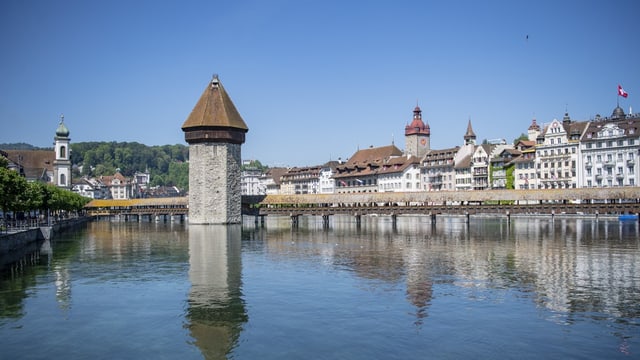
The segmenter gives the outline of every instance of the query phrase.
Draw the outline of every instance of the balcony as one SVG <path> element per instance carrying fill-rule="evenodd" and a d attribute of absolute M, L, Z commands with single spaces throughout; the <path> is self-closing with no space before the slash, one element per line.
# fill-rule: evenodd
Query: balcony
<path fill-rule="evenodd" d="M 588 161 L 590 162 L 585 163 L 585 167 L 588 168 L 592 168 L 593 164 L 592 166 L 592 162 Z"/>
<path fill-rule="evenodd" d="M 630 165 L 631 166 L 635 165 L 635 160 L 633 159 L 628 159 L 627 161 L 627 165 Z"/>

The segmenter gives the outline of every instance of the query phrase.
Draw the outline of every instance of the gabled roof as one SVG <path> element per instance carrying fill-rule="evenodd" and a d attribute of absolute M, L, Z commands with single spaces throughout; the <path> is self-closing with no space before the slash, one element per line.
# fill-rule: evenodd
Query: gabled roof
<path fill-rule="evenodd" d="M 11 162 L 21 167 L 27 180 L 44 180 L 48 181 L 46 172 L 53 173 L 53 163 L 55 159 L 55 152 L 52 150 L 3 150 L 7 155 L 7 159 Z"/>
<path fill-rule="evenodd" d="M 402 156 L 402 151 L 398 149 L 395 145 L 387 145 L 389 146 L 377 147 L 371 147 L 366 149 L 360 150 L 353 154 L 345 164 L 348 167 L 362 166 L 366 166 L 370 164 L 375 164 L 380 165 L 387 159 L 394 156 Z"/>
<path fill-rule="evenodd" d="M 472 155 L 474 154 L 469 154 L 465 156 L 456 163 L 455 162 L 454 168 L 457 169 L 469 168 L 471 165 Z"/>
<path fill-rule="evenodd" d="M 52 150 L 4 150 L 9 160 L 14 163 L 19 164 L 26 169 L 40 169 L 44 168 L 53 171 L 53 162 L 55 159 L 55 152 Z"/>
<path fill-rule="evenodd" d="M 182 126 L 183 131 L 205 127 L 226 128 L 233 128 L 248 131 L 248 128 L 217 76 L 214 76 L 204 91 L 187 119 Z"/>
<path fill-rule="evenodd" d="M 334 178 L 356 176 L 372 175 L 377 174 L 381 166 L 395 158 L 403 156 L 402 151 L 398 149 L 395 145 L 388 145 L 390 146 L 376 147 L 377 148 L 371 147 L 367 149 L 359 150 L 344 164 L 338 166 L 336 169 L 338 173 L 334 175 Z"/>
<path fill-rule="evenodd" d="M 106 186 L 113 186 L 113 180 L 116 179 L 120 181 L 120 185 L 126 185 L 130 183 L 129 179 L 124 177 L 120 172 L 115 172 L 117 173 L 112 176 L 101 176 L 100 179 Z"/>
<path fill-rule="evenodd" d="M 565 121 L 561 122 L 556 119 L 553 120 L 551 124 L 547 125 L 538 137 L 543 137 L 547 135 L 551 126 L 555 123 L 563 129 L 568 139 L 578 137 L 582 135 L 584 130 L 585 130 L 589 123 L 588 121 Z"/>
<path fill-rule="evenodd" d="M 533 147 L 535 147 L 536 143 L 535 141 L 523 140 L 519 140 L 515 145 L 516 148 L 525 149 Z"/>
<path fill-rule="evenodd" d="M 272 168 L 269 168 L 264 176 L 272 178 L 275 184 L 280 185 L 281 183 L 281 178 L 286 172 L 287 174 L 288 169 L 283 167 L 276 167 Z"/>
<path fill-rule="evenodd" d="M 415 156 L 411 155 L 408 157 L 404 156 L 392 158 L 387 162 L 378 170 L 378 174 L 385 174 L 402 173 L 411 166 L 420 164 L 420 159 Z"/>
<path fill-rule="evenodd" d="M 589 141 L 603 140 L 598 137 L 605 129 L 615 130 L 619 129 L 624 133 L 615 137 L 618 138 L 636 138 L 640 137 L 640 118 L 630 118 L 632 117 L 619 121 L 596 121 L 590 122 L 580 141 L 588 142 Z"/>

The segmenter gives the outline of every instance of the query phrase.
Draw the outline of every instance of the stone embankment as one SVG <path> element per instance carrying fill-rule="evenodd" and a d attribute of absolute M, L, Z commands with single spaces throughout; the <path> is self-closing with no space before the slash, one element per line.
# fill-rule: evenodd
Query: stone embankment
<path fill-rule="evenodd" d="M 32 254 L 40 252 L 43 244 L 47 244 L 50 239 L 60 234 L 78 227 L 82 226 L 93 219 L 92 217 L 78 217 L 59 221 L 50 226 L 36 227 L 13 232 L 0 233 L 0 271 L 9 265 L 15 263 Z"/>

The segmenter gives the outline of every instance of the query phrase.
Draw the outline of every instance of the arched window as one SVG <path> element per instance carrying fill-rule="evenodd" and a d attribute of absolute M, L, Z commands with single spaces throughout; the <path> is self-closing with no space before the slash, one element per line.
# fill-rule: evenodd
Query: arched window
<path fill-rule="evenodd" d="M 60 185 L 62 185 L 66 186 L 66 178 L 65 174 L 60 174 Z"/>
<path fill-rule="evenodd" d="M 60 158 L 66 158 L 66 148 L 65 146 L 61 146 L 60 149 Z"/>

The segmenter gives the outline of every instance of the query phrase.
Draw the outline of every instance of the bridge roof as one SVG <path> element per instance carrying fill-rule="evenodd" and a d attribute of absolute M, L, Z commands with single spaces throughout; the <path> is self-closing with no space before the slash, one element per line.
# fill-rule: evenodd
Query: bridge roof
<path fill-rule="evenodd" d="M 133 199 L 120 200 L 108 199 L 109 200 L 101 199 L 95 199 L 88 203 L 84 208 L 101 208 L 114 207 L 151 206 L 155 207 L 162 206 L 188 206 L 188 197 L 166 197 L 164 198 L 155 198 Z"/>
<path fill-rule="evenodd" d="M 267 195 L 258 201 L 263 205 L 276 204 L 330 203 L 361 203 L 384 202 L 410 202 L 441 203 L 447 201 L 476 201 L 480 202 L 489 201 L 517 201 L 534 200 L 554 201 L 591 199 L 595 200 L 616 199 L 640 199 L 640 187 L 613 187 L 611 188 L 586 188 L 564 189 L 526 190 L 497 190 L 475 191 L 442 191 L 420 192 L 382 192 L 360 193 L 324 194 L 290 195 Z"/>

